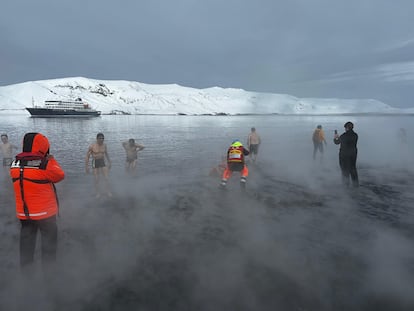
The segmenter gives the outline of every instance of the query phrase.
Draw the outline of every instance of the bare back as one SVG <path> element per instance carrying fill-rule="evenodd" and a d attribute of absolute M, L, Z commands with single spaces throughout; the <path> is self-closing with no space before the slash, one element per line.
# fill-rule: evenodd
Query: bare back
<path fill-rule="evenodd" d="M 260 141 L 260 136 L 255 132 L 253 132 L 249 134 L 248 141 L 248 145 L 256 145 L 260 144 L 261 140 Z"/>

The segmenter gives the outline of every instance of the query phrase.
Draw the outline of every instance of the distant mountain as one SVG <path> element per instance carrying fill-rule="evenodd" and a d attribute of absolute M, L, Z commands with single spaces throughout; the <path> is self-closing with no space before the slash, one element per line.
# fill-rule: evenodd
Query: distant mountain
<path fill-rule="evenodd" d="M 97 80 L 80 77 L 34 81 L 0 87 L 0 113 L 27 113 L 25 107 L 43 104 L 45 100 L 64 100 L 80 98 L 104 114 L 157 114 L 180 115 L 215 115 L 262 114 L 356 114 L 365 113 L 388 114 L 414 113 L 414 109 L 404 109 L 394 108 L 379 101 L 371 99 L 334 99 L 300 98 L 283 94 L 262 93 L 250 92 L 240 89 L 225 89 L 218 87 L 203 89 L 198 89 L 180 86 L 175 84 L 169 85 L 152 85 L 129 81 L 117 81 Z"/>

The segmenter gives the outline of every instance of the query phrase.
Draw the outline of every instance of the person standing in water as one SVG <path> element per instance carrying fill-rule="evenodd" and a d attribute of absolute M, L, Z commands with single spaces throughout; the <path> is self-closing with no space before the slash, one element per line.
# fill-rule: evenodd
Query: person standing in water
<path fill-rule="evenodd" d="M 313 133 L 312 138 L 313 143 L 314 147 L 313 152 L 313 161 L 314 159 L 315 161 L 317 152 L 319 151 L 321 155 L 321 161 L 322 161 L 324 150 L 324 146 L 322 145 L 327 145 L 324 132 L 322 128 L 322 125 L 317 125 L 317 126 Z"/>
<path fill-rule="evenodd" d="M 103 177 L 104 188 L 103 193 L 110 197 L 112 196 L 112 192 L 110 191 L 109 178 L 109 170 L 111 167 L 111 161 L 108 154 L 107 146 L 104 142 L 104 133 L 98 133 L 96 137 L 96 142 L 90 145 L 87 152 L 85 162 L 85 170 L 88 175 L 90 171 L 89 166 L 89 161 L 92 156 L 92 165 L 95 182 L 96 197 L 99 198 L 101 195 L 100 186 L 101 180 Z M 105 159 L 108 161 L 106 165 Z"/>
<path fill-rule="evenodd" d="M 41 253 L 42 266 L 48 270 L 53 267 L 56 261 L 58 232 L 56 220 L 59 207 L 57 192 L 54 184 L 63 180 L 65 176 L 64 172 L 57 161 L 49 152 L 50 145 L 47 137 L 39 133 L 28 133 L 24 135 L 22 152 L 17 155 L 11 166 L 10 173 L 13 183 L 16 205 L 16 215 L 21 224 L 20 233 L 20 265 L 23 270 L 29 274 L 33 272 L 33 267 L 37 237 L 38 232 L 40 233 Z"/>
<path fill-rule="evenodd" d="M 8 175 L 9 169 L 12 162 L 13 154 L 13 149 L 18 149 L 18 147 L 10 143 L 8 139 L 8 135 L 6 134 L 1 134 L 1 138 L 2 144 L 1 143 L 0 148 L 3 158 L 3 167 L 4 171 L 8 174 L 5 175 Z"/>
<path fill-rule="evenodd" d="M 407 133 L 405 128 L 400 128 L 398 132 L 398 136 L 400 143 L 405 145 L 406 143 L 407 145 Z"/>
<path fill-rule="evenodd" d="M 138 152 L 144 149 L 145 148 L 144 146 L 137 143 L 136 144 L 135 140 L 132 138 L 127 141 L 121 143 L 126 152 L 126 171 L 131 174 L 134 175 L 136 174 L 136 169 L 138 156 Z"/>
<path fill-rule="evenodd" d="M 352 122 L 347 122 L 344 124 L 345 132 L 339 136 L 336 131 L 333 140 L 336 145 L 340 145 L 339 158 L 339 162 L 342 174 L 342 180 L 345 186 L 349 186 L 349 177 L 351 177 L 353 187 L 359 187 L 359 180 L 357 171 L 356 167 L 357 153 L 357 149 L 358 135 L 353 130 L 354 126 Z"/>
<path fill-rule="evenodd" d="M 256 162 L 260 144 L 261 144 L 261 139 L 259 135 L 256 131 L 255 127 L 252 127 L 251 130 L 250 134 L 248 135 L 247 142 L 247 146 L 250 153 L 250 158 L 253 162 L 254 163 Z"/>

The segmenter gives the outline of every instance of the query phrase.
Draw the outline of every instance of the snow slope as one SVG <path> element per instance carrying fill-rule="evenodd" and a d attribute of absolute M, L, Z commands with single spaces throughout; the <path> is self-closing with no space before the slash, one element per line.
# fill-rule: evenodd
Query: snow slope
<path fill-rule="evenodd" d="M 203 89 L 198 89 L 180 86 L 175 84 L 167 85 L 153 85 L 130 81 L 108 80 L 97 80 L 80 77 L 33 81 L 0 87 L 0 113 L 28 113 L 24 108 L 33 105 L 42 105 L 45 100 L 75 99 L 79 97 L 104 114 L 164 114 L 209 115 L 226 114 L 230 115 L 243 114 L 316 114 L 399 113 L 414 113 L 414 108 L 406 109 L 394 108 L 379 101 L 371 99 L 334 99 L 298 98 L 291 95 L 249 92 L 241 89 L 225 89 L 218 87 Z"/>

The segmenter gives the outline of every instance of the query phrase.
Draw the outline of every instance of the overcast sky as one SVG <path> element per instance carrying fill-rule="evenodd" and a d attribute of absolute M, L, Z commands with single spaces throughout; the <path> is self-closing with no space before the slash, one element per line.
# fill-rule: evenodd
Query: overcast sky
<path fill-rule="evenodd" d="M 166 0 L 75 0 L 67 1 L 45 0 L 4 0 L 0 12 L 0 86 L 28 81 L 79 76 L 109 80 L 127 80 L 155 84 L 176 83 L 185 86 L 200 88 L 215 86 L 241 88 L 250 91 L 285 93 L 301 97 L 374 98 L 396 107 L 414 107 L 414 24 L 413 19 L 414 1 L 410 0 Z"/>

